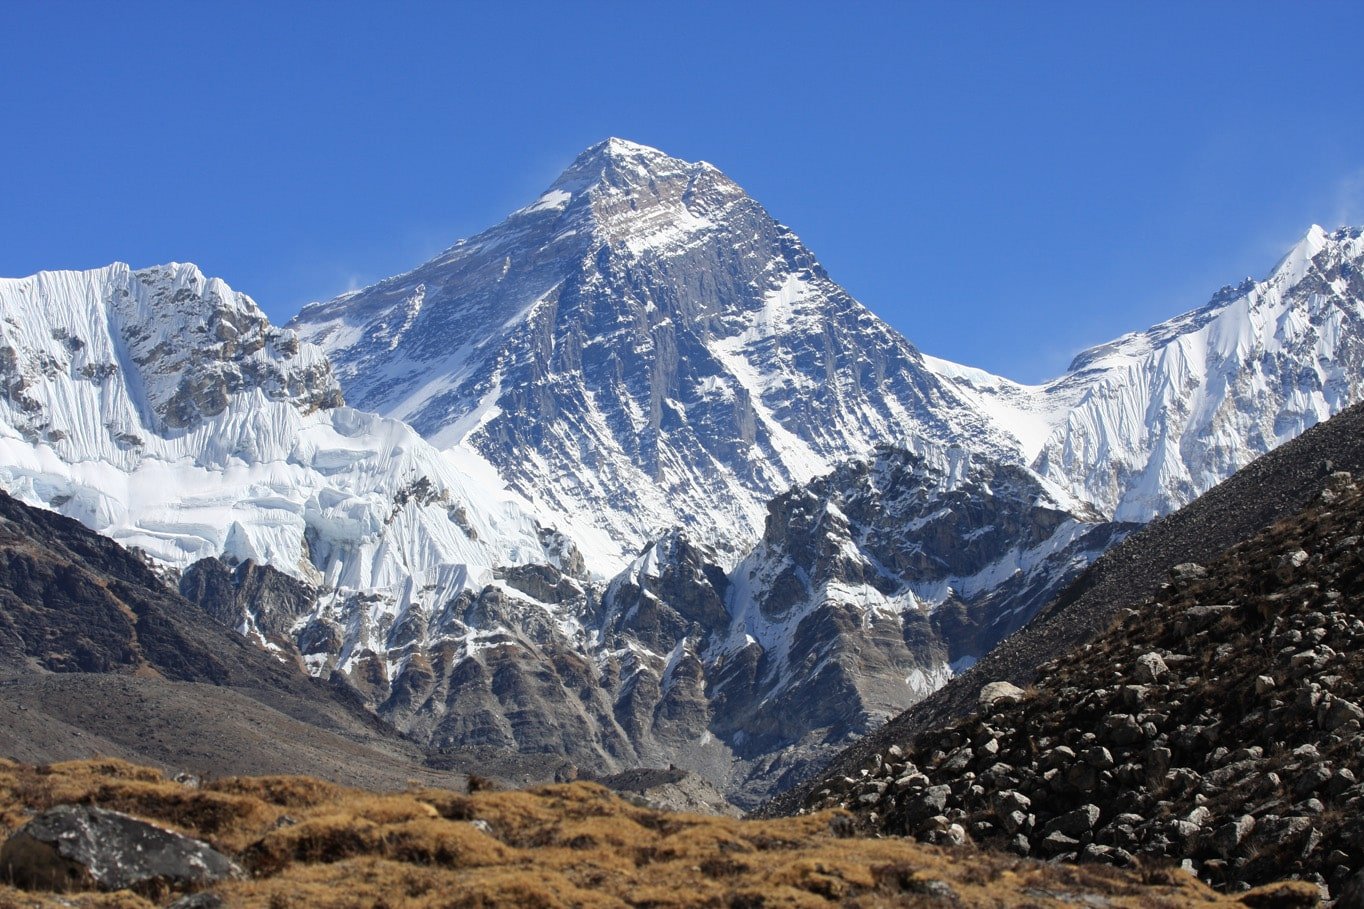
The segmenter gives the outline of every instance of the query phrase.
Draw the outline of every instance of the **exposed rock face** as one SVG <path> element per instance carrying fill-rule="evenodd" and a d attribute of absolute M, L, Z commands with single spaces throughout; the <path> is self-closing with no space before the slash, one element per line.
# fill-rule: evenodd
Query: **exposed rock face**
<path fill-rule="evenodd" d="M 270 399 L 287 402 L 304 411 L 341 406 L 342 397 L 327 360 L 299 342 L 293 332 L 273 327 L 252 300 L 217 279 L 207 279 L 193 267 L 175 265 L 138 271 L 134 280 L 112 289 L 108 307 L 117 324 L 122 347 L 119 353 L 136 365 L 143 380 L 142 391 L 164 430 L 185 431 L 226 410 L 234 394 L 257 390 Z M 78 358 L 84 350 L 75 334 L 62 339 Z M 101 371 L 101 363 L 86 364 L 79 369 Z"/>
<path fill-rule="evenodd" d="M 291 633 L 300 619 L 312 613 L 318 601 L 318 590 L 267 565 L 261 565 L 249 560 L 232 567 L 218 559 L 206 559 L 195 563 L 182 573 L 179 585 L 180 593 L 187 599 L 199 605 L 218 622 L 249 637 L 255 636 L 261 645 L 295 653 L 297 645 Z"/>
<path fill-rule="evenodd" d="M 203 887 L 223 879 L 243 876 L 242 870 L 228 858 L 202 842 L 113 811 L 84 805 L 63 805 L 47 810 L 15 832 L 0 849 L 0 875 L 26 888 L 62 891 L 95 889 L 152 892 L 172 888 L 181 889 Z"/>
<path fill-rule="evenodd" d="M 235 395 L 251 390 L 305 412 L 342 405 L 342 397 L 328 361 L 316 348 L 301 344 L 293 332 L 273 327 L 252 300 L 190 265 L 173 264 L 135 271 L 122 264 L 91 272 L 50 272 L 20 281 L 6 281 L 3 293 L 9 315 L 0 330 L 0 401 L 10 424 L 32 441 L 46 440 L 63 453 L 89 454 L 98 437 L 51 412 L 53 386 L 68 377 L 94 396 L 114 378 L 135 373 L 138 381 L 126 391 L 133 414 L 95 410 L 108 422 L 113 450 L 137 450 L 147 429 L 162 435 L 180 435 L 225 412 Z M 83 318 L 84 300 L 96 298 L 107 320 L 94 327 Z M 33 306 L 46 309 L 43 319 L 22 319 Z"/>
<path fill-rule="evenodd" d="M 613 770 L 638 762 L 634 744 L 614 720 L 610 694 L 595 664 L 585 656 L 581 625 L 558 625 L 541 604 L 505 586 L 490 586 L 478 594 L 464 594 L 430 619 L 436 644 L 424 646 L 414 640 L 408 657 L 399 664 L 391 679 L 376 680 L 379 713 L 435 748 L 486 747 L 566 755 L 579 764 Z M 451 629 L 463 629 L 462 640 L 439 641 Z M 571 606 L 582 610 L 587 599 L 580 595 Z"/>
<path fill-rule="evenodd" d="M 731 581 L 719 565 L 720 557 L 713 549 L 695 544 L 684 531 L 672 531 L 648 545 L 633 567 L 614 579 L 604 598 L 610 609 L 603 617 L 604 628 L 615 634 L 626 633 L 656 653 L 666 654 L 691 635 L 703 646 L 728 627 L 729 619 L 726 603 Z"/>
<path fill-rule="evenodd" d="M 1145 856 L 1180 860 L 1213 886 L 1241 889 L 1288 874 L 1340 891 L 1364 866 L 1364 649 L 1364 493 L 1347 471 L 1319 481 L 1319 495 L 1305 509 L 1204 565 L 1184 564 L 1153 602 L 1131 611 L 1114 628 L 1079 650 L 1044 666 L 1033 694 L 1018 703 L 997 702 L 984 712 L 878 753 L 855 774 L 826 779 L 809 806 L 845 804 L 876 830 L 942 840 L 949 823 L 961 824 L 976 841 L 1052 858 L 1128 865 Z"/>
<path fill-rule="evenodd" d="M 532 621 L 537 612 L 504 586 L 467 599 L 452 610 L 471 626 L 521 629 L 487 637 L 468 654 L 444 648 L 429 662 L 413 657 L 395 680 L 395 696 L 382 708 L 393 721 L 450 749 L 478 743 L 552 746 L 556 728 L 544 679 L 564 686 L 575 713 L 582 704 L 596 736 L 571 754 L 605 768 L 632 760 L 674 763 L 725 787 L 731 798 L 748 803 L 810 771 L 829 751 L 930 690 L 935 680 L 950 674 L 950 662 L 979 653 L 1043 602 L 1123 529 L 1067 514 L 1022 470 L 961 467 L 952 475 L 907 452 L 884 448 L 875 458 L 788 493 L 772 505 L 764 543 L 727 575 L 716 551 L 678 530 L 662 536 L 602 592 L 544 571 L 518 571 L 514 583 L 582 609 L 571 629 Z M 954 545 L 956 522 L 972 517 L 992 520 L 1002 532 L 984 531 L 968 546 Z M 568 656 L 573 634 L 597 654 L 589 665 Z M 537 685 L 505 681 L 523 678 L 535 666 Z"/>

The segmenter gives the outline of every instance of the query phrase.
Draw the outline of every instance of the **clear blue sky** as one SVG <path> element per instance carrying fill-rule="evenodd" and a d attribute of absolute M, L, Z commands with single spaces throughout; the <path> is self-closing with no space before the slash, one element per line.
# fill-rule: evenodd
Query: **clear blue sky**
<path fill-rule="evenodd" d="M 402 271 L 533 199 L 581 148 L 612 134 L 719 165 L 802 237 L 839 281 L 926 351 L 1029 381 L 1058 373 L 1076 350 L 1201 304 L 1219 285 L 1264 272 L 1311 223 L 1364 222 L 1364 3 L 686 3 L 88 3 L 7 1 L 0 15 L 0 276 L 51 268 L 190 260 L 252 295 L 281 322 L 305 303 Z"/>

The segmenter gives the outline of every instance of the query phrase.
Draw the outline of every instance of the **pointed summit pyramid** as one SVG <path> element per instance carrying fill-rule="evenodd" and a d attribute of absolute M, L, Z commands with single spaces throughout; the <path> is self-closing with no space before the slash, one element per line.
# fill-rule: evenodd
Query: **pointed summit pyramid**
<path fill-rule="evenodd" d="M 608 571 L 666 527 L 685 526 L 734 554 L 760 536 L 770 497 L 888 439 L 947 459 L 948 447 L 993 456 L 1012 451 L 1012 446 L 955 392 L 924 368 L 917 350 L 835 284 L 797 237 L 718 169 L 610 138 L 582 153 L 544 194 L 490 230 L 459 243 L 415 270 L 302 312 L 292 326 L 329 350 L 349 402 L 406 420 L 441 448 L 455 448 L 489 462 L 508 483 L 570 526 Z"/>

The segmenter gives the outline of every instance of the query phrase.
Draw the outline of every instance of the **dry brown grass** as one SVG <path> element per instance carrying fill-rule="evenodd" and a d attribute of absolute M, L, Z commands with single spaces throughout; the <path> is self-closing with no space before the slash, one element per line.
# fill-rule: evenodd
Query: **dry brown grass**
<path fill-rule="evenodd" d="M 1237 904 L 1178 872 L 1153 879 L 1097 866 L 1052 866 L 976 850 L 944 850 L 895 839 L 837 839 L 830 830 L 830 813 L 764 822 L 664 813 L 631 805 L 594 783 L 557 785 L 522 791 L 481 791 L 469 794 L 423 789 L 394 794 L 373 794 L 300 777 L 233 778 L 190 789 L 153 771 L 115 761 L 77 762 L 34 768 L 0 761 L 0 822 L 9 832 L 38 810 L 63 802 L 93 803 L 134 814 L 203 838 L 233 855 L 252 872 L 252 879 L 218 887 L 229 906 L 325 909 L 475 907 L 813 907 L 841 903 L 865 907 L 930 905 L 948 887 L 960 906 L 1063 906 L 1092 897 L 1114 906 L 1212 906 Z M 89 909 L 145 909 L 152 904 L 129 894 L 57 897 L 0 888 L 0 909 L 65 905 Z M 1257 893 L 1261 905 L 1294 905 L 1291 899 Z"/>

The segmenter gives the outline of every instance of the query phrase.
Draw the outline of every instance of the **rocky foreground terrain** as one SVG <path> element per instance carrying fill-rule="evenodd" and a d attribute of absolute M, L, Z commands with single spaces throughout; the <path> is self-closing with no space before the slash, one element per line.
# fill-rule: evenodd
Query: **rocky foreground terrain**
<path fill-rule="evenodd" d="M 930 729 L 941 728 L 974 712 L 981 687 L 1001 679 L 1025 687 L 1038 679 L 1046 662 L 1098 639 L 1129 609 L 1141 607 L 1157 594 L 1175 565 L 1190 561 L 1210 562 L 1232 546 L 1307 508 L 1319 495 L 1326 476 L 1337 470 L 1364 473 L 1364 406 L 1356 405 L 1260 458 L 1180 511 L 1154 522 L 1107 551 L 1022 629 L 1000 642 L 973 667 L 864 738 L 844 750 L 820 772 L 760 807 L 759 813 L 766 815 L 794 814 L 819 787 L 821 778 L 853 775 L 877 753 Z"/>
<path fill-rule="evenodd" d="M 983 687 L 977 712 L 962 721 L 885 747 L 854 772 L 825 782 L 808 800 L 807 808 L 848 807 L 867 830 L 940 842 L 974 842 L 1050 859 L 1134 867 L 1154 861 L 1179 863 L 1219 889 L 1236 891 L 1288 875 L 1314 883 L 1328 896 L 1348 891 L 1364 866 L 1364 491 L 1350 472 L 1339 471 L 1320 479 L 1316 498 L 1297 514 L 1238 544 L 1207 564 L 1177 564 L 1152 601 L 1127 611 L 1105 635 L 1040 668 L 1037 684 L 1027 691 L 1003 682 Z"/>
<path fill-rule="evenodd" d="M 554 785 L 531 790 L 460 793 L 414 786 L 401 793 L 375 794 L 301 777 L 276 777 L 170 780 L 158 772 L 111 760 L 35 767 L 0 761 L 0 864 L 8 878 L 28 889 L 0 884 L 0 906 L 210 909 L 217 907 L 476 907 L 497 905 L 543 907 L 715 907 L 914 906 L 1294 907 L 1315 905 L 1315 889 L 1299 882 L 1277 884 L 1235 897 L 1221 895 L 1176 869 L 1119 870 L 1101 866 L 1052 865 L 999 853 L 928 846 L 905 840 L 856 838 L 845 812 L 768 821 L 751 821 L 661 812 L 632 805 L 593 783 Z M 88 890 L 56 893 L 53 886 Z"/>

